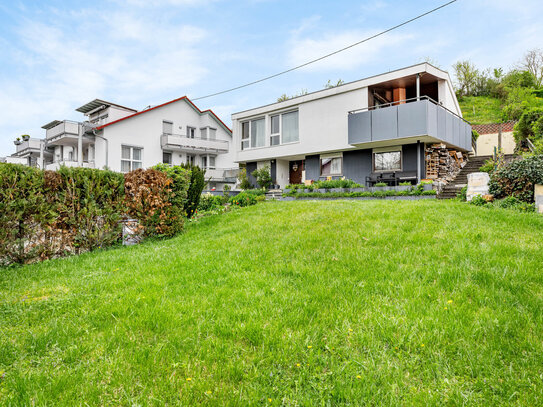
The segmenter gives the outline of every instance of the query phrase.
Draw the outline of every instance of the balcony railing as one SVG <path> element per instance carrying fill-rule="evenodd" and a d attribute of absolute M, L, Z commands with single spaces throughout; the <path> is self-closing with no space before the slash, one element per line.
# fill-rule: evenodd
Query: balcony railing
<path fill-rule="evenodd" d="M 348 134 L 349 144 L 356 145 L 379 142 L 381 146 L 384 141 L 392 141 L 401 139 L 418 138 L 432 142 L 443 142 L 467 151 L 472 150 L 472 133 L 470 124 L 462 118 L 430 98 L 426 97 L 408 99 L 384 105 L 349 112 L 348 119 Z"/>
<path fill-rule="evenodd" d="M 58 138 L 62 137 L 63 135 L 74 136 L 78 136 L 79 132 L 79 123 L 70 121 L 64 121 L 56 126 L 46 130 L 46 137 L 47 141 Z"/>
<path fill-rule="evenodd" d="M 23 140 L 20 144 L 16 146 L 16 153 L 25 153 L 38 152 L 39 154 L 40 149 L 41 139 L 31 138 L 25 141 Z"/>
<path fill-rule="evenodd" d="M 205 179 L 215 181 L 232 182 L 236 182 L 237 178 L 239 174 L 239 168 L 216 168 L 212 169 L 207 167 L 205 174 Z"/>
<path fill-rule="evenodd" d="M 161 139 L 161 147 L 181 151 L 195 151 L 223 153 L 229 151 L 229 145 L 228 141 L 224 140 L 206 139 L 197 137 L 191 138 L 185 135 L 173 134 L 162 134 Z"/>

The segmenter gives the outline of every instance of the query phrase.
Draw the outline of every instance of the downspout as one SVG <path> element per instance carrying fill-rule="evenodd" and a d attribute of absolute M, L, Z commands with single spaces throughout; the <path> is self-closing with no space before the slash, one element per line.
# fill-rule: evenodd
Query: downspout
<path fill-rule="evenodd" d="M 101 135 L 97 134 L 95 129 L 93 129 L 93 135 L 96 137 L 98 137 L 104 140 L 106 144 L 106 149 L 105 153 L 106 159 L 106 163 L 105 167 L 108 168 L 109 168 L 108 157 L 108 139 L 104 137 Z M 96 144 L 95 146 L 94 155 L 96 161 Z"/>
<path fill-rule="evenodd" d="M 41 169 L 45 169 L 44 160 L 44 146 L 45 142 L 44 140 L 40 140 L 40 155 L 39 157 L 40 161 L 39 168 Z"/>

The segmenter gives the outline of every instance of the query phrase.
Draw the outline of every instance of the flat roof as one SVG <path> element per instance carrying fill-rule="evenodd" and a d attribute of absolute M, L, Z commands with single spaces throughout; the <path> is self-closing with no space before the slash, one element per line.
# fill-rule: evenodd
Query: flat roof
<path fill-rule="evenodd" d="M 58 120 L 54 120 L 42 126 L 41 128 L 47 130 L 56 126 L 62 123 L 62 121 Z"/>
<path fill-rule="evenodd" d="M 99 99 L 95 99 L 90 102 L 89 102 L 82 106 L 76 109 L 76 111 L 86 114 L 87 113 L 98 108 L 103 105 L 107 107 L 111 106 L 115 106 L 123 109 L 128 110 L 135 112 L 137 112 L 137 110 L 130 108 L 117 104 Z"/>

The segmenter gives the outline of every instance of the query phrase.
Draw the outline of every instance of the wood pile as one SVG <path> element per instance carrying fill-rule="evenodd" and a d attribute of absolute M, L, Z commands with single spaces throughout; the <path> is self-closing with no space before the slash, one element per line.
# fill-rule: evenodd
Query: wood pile
<path fill-rule="evenodd" d="M 425 151 L 426 173 L 426 178 L 436 180 L 441 180 L 447 182 L 453 180 L 466 163 L 462 152 L 447 148 L 444 143 L 428 145 Z"/>

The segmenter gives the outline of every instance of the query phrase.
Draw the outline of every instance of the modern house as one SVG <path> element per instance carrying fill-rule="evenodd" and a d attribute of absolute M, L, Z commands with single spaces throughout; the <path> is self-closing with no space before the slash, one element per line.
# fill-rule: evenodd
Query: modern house
<path fill-rule="evenodd" d="M 378 182 L 397 183 L 403 181 L 417 182 L 427 176 L 425 149 L 437 143 L 451 150 L 451 154 L 471 152 L 472 148 L 472 127 L 464 120 L 448 73 L 425 62 L 417 65 L 386 73 L 268 105 L 233 114 L 233 139 L 236 151 L 235 162 L 246 167 L 248 175 L 261 166 L 269 165 L 274 183 L 282 188 L 286 185 L 310 180 L 335 179 L 343 177 L 365 184 Z M 255 184 L 255 178 L 249 175 L 249 180 Z"/>
<path fill-rule="evenodd" d="M 209 188 L 221 188 L 225 184 L 235 184 L 238 169 L 234 162 L 234 150 L 231 146 L 232 142 L 232 131 L 210 110 L 201 111 L 186 96 L 172 101 L 140 111 L 102 100 L 95 99 L 75 110 L 84 114 L 87 119 L 80 122 L 65 120 L 55 120 L 43 126 L 46 132 L 45 139 L 31 139 L 18 145 L 14 157 L 28 157 L 28 164 L 55 171 L 62 165 L 95 168 L 108 168 L 115 171 L 126 172 L 139 168 L 147 168 L 159 163 L 174 165 L 190 162 L 206 169 L 206 176 Z"/>

